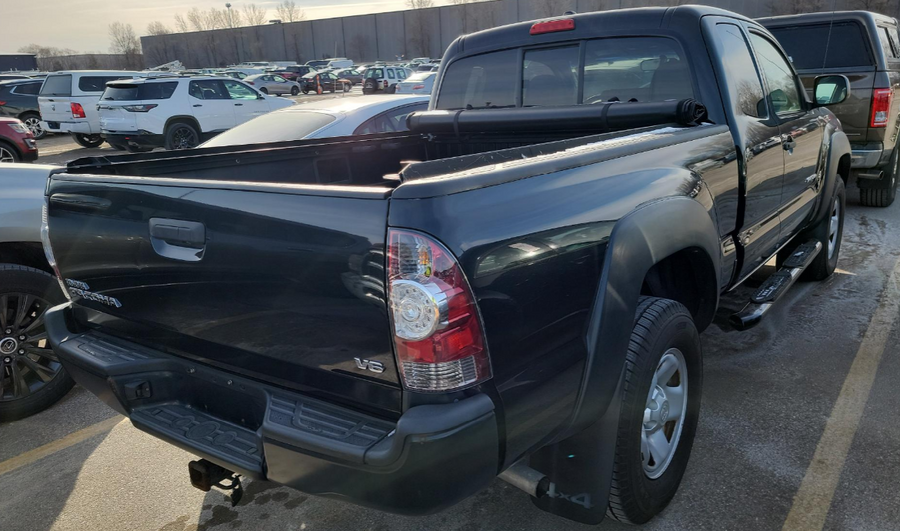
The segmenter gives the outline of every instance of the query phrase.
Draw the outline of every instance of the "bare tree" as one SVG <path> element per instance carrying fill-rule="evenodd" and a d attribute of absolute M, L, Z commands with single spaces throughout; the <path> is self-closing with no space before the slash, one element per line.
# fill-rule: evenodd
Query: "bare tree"
<path fill-rule="evenodd" d="M 126 24 L 119 22 L 115 22 L 109 25 L 109 34 L 111 42 L 110 49 L 112 53 L 123 55 L 124 60 L 122 65 L 126 68 L 132 68 L 136 69 L 142 67 L 141 48 L 140 40 L 137 37 L 131 24 Z"/>
<path fill-rule="evenodd" d="M 251 3 L 243 5 L 243 13 L 246 24 L 252 26 L 261 25 L 265 23 L 267 19 L 267 10 L 256 5 L 256 4 Z"/>
<path fill-rule="evenodd" d="M 157 21 L 153 21 L 148 24 L 147 29 L 147 33 L 150 35 L 167 35 L 171 33 L 171 30 L 161 22 Z"/>
<path fill-rule="evenodd" d="M 278 18 L 282 20 L 282 22 L 297 22 L 305 19 L 305 14 L 302 9 L 298 8 L 294 0 L 284 0 L 277 6 L 276 10 Z"/>
<path fill-rule="evenodd" d="M 177 14 L 174 16 L 175 22 L 175 27 L 177 32 L 181 33 L 185 33 L 191 31 L 188 23 L 185 19 L 181 14 Z"/>
<path fill-rule="evenodd" d="M 826 2 L 826 0 L 767 0 L 766 5 L 770 15 L 779 15 L 794 14 L 830 10 L 831 2 Z"/>
<path fill-rule="evenodd" d="M 434 7 L 434 0 L 406 0 L 406 5 L 411 9 L 422 9 Z"/>
<path fill-rule="evenodd" d="M 407 6 L 412 10 L 410 14 L 410 26 L 407 30 L 407 35 L 412 46 L 414 54 L 428 55 L 430 52 L 432 35 L 429 30 L 426 17 L 423 10 L 434 6 L 434 0 L 406 0 Z"/>
<path fill-rule="evenodd" d="M 225 27 L 230 28 L 236 28 L 242 26 L 242 16 L 240 12 L 235 9 L 228 8 L 225 9 L 223 14 Z"/>
<path fill-rule="evenodd" d="M 897 3 L 890 0 L 854 0 L 854 8 L 869 11 L 876 12 L 893 16 L 896 14 L 896 7 L 893 14 L 891 11 L 891 3 L 896 4 Z"/>

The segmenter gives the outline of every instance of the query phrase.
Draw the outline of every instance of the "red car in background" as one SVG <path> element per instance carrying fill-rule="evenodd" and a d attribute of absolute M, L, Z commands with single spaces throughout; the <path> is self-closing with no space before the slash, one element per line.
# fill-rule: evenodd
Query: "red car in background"
<path fill-rule="evenodd" d="M 0 117 L 0 163 L 31 162 L 38 158 L 38 149 L 33 134 L 19 119 L 13 118 Z"/>
<path fill-rule="evenodd" d="M 265 72 L 269 74 L 276 74 L 280 75 L 286 79 L 299 82 L 302 77 L 309 73 L 317 71 L 316 69 L 305 65 L 293 65 L 291 66 L 268 69 Z"/>

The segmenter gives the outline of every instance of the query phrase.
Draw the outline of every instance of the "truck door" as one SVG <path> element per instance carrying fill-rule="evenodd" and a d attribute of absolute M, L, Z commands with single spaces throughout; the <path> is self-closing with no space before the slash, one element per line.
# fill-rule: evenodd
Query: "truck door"
<path fill-rule="evenodd" d="M 717 196 L 716 207 L 723 238 L 735 233 L 742 256 L 734 279 L 742 279 L 761 265 L 777 250 L 780 233 L 779 207 L 781 202 L 784 162 L 781 133 L 777 121 L 768 107 L 760 74 L 751 52 L 746 32 L 735 20 L 719 17 L 704 17 L 703 22 L 705 36 L 710 46 L 718 51 L 713 57 L 720 89 L 729 123 L 741 161 L 739 195 L 736 202 Z M 739 215 L 743 204 L 743 217 Z"/>
<path fill-rule="evenodd" d="M 786 243 L 808 220 L 813 210 L 824 176 L 819 166 L 824 127 L 822 113 L 807 103 L 803 86 L 787 59 L 768 37 L 751 30 L 749 36 L 758 62 L 764 75 L 768 103 L 778 122 L 781 134 L 785 168 L 782 194 L 780 203 L 781 233 L 779 245 Z"/>

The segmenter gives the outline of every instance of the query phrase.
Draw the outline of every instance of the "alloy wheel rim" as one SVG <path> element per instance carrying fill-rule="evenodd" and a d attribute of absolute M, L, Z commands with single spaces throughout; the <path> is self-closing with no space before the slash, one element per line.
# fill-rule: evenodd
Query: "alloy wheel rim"
<path fill-rule="evenodd" d="M 841 207 L 839 198 L 835 198 L 834 202 L 829 226 L 828 245 L 828 259 L 832 258 L 836 250 L 840 221 Z"/>
<path fill-rule="evenodd" d="M 33 117 L 25 119 L 24 123 L 36 138 L 43 134 L 43 130 L 40 124 L 40 119 Z"/>
<path fill-rule="evenodd" d="M 641 430 L 641 457 L 644 474 L 651 479 L 656 479 L 663 475 L 670 464 L 676 452 L 683 428 L 687 410 L 688 388 L 688 377 L 685 357 L 678 348 L 670 348 L 662 356 L 654 373 L 644 412 Z"/>
<path fill-rule="evenodd" d="M 193 148 L 196 144 L 196 138 L 193 132 L 187 128 L 178 128 L 173 135 L 174 145 L 176 150 L 185 149 Z"/>
<path fill-rule="evenodd" d="M 40 297 L 23 293 L 7 293 L 0 296 L 0 403 L 27 398 L 51 382 L 63 368 L 50 347 L 44 323 L 44 315 L 50 304 Z"/>
<path fill-rule="evenodd" d="M 10 163 L 15 162 L 15 158 L 13 156 L 12 152 L 5 148 L 0 147 L 0 163 Z"/>

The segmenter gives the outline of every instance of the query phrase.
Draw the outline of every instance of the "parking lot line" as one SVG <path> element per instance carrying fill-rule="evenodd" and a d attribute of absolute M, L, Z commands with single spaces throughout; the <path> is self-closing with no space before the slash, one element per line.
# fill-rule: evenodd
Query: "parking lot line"
<path fill-rule="evenodd" d="M 120 415 L 113 417 L 89 426 L 32 450 L 25 452 L 0 463 L 0 476 L 51 455 L 111 429 L 125 418 Z"/>
<path fill-rule="evenodd" d="M 825 524 L 845 461 L 858 428 L 890 334 L 898 317 L 898 301 L 900 297 L 900 260 L 893 268 L 876 310 L 872 317 L 824 430 L 781 531 L 821 531 Z"/>

